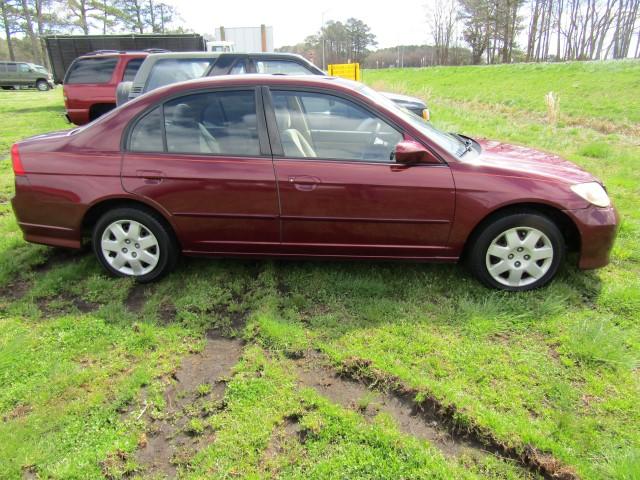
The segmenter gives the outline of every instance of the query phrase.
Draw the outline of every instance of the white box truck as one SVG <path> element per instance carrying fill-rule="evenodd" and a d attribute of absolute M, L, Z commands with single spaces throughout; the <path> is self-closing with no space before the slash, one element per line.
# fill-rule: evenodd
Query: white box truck
<path fill-rule="evenodd" d="M 215 29 L 215 40 L 207 42 L 207 51 L 251 53 L 256 52 L 274 52 L 273 31 L 273 26 L 266 26 L 264 24 L 258 27 L 232 27 L 228 28 L 222 26 Z"/>

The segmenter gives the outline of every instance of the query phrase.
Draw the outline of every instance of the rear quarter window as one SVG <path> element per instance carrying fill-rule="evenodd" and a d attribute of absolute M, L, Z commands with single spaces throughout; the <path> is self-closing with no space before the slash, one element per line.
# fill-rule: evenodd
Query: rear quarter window
<path fill-rule="evenodd" d="M 123 77 L 123 81 L 133 81 L 140 67 L 144 60 L 144 58 L 136 58 L 138 59 L 133 59 L 128 62 Z"/>
<path fill-rule="evenodd" d="M 160 152 L 164 151 L 162 125 L 162 113 L 160 107 L 157 107 L 142 118 L 135 126 L 132 131 L 130 139 L 129 150 L 137 152 Z"/>
<path fill-rule="evenodd" d="M 170 84 L 202 77 L 216 59 L 176 59 L 170 58 L 158 60 L 152 68 L 147 81 L 145 92 Z"/>
<path fill-rule="evenodd" d="M 87 58 L 78 60 L 72 64 L 63 83 L 70 84 L 84 84 L 107 83 L 110 81 L 118 61 L 118 57 L 109 57 L 105 58 Z"/>

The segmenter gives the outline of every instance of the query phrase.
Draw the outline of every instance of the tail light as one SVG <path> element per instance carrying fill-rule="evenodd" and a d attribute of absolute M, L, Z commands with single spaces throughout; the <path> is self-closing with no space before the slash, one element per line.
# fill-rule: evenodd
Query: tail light
<path fill-rule="evenodd" d="M 21 175 L 25 175 L 25 173 L 21 160 L 17 144 L 13 144 L 11 150 L 11 154 L 13 170 L 16 176 Z"/>

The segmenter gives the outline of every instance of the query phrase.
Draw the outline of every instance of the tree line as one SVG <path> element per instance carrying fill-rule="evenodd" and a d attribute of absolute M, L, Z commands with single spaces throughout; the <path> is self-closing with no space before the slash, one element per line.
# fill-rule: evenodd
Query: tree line
<path fill-rule="evenodd" d="M 309 36 L 302 43 L 280 47 L 277 51 L 298 53 L 309 57 L 318 65 L 322 66 L 323 56 L 325 64 L 358 62 L 362 62 L 370 53 L 370 47 L 377 45 L 377 41 L 369 26 L 361 20 L 354 18 L 349 18 L 344 22 L 331 20 L 325 23 L 317 33 Z"/>
<path fill-rule="evenodd" d="M 106 34 L 124 32 L 149 33 L 168 33 L 175 30 L 172 25 L 178 15 L 175 7 L 157 0 L 0 0 L 0 30 L 4 35 L 8 57 L 12 60 L 31 60 L 45 66 L 48 62 L 42 40 L 44 36 L 52 34 L 80 34 L 99 33 Z"/>
<path fill-rule="evenodd" d="M 453 49 L 465 45 L 471 50 L 471 63 L 509 63 L 515 61 L 546 61 L 591 60 L 613 58 L 640 57 L 640 0 L 432 0 L 427 6 L 429 10 L 428 23 L 436 52 L 437 64 L 450 64 L 449 53 Z M 518 44 L 524 38 L 523 45 Z"/>

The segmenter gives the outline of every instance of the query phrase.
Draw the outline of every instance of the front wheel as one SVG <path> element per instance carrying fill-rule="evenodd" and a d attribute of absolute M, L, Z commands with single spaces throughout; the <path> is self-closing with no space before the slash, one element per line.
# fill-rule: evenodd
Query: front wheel
<path fill-rule="evenodd" d="M 510 291 L 524 291 L 542 287 L 553 279 L 564 257 L 566 248 L 562 234 L 554 222 L 544 215 L 526 212 L 506 215 L 491 222 L 478 234 L 470 248 L 469 262 L 472 273 L 483 283 L 490 287 Z"/>
<path fill-rule="evenodd" d="M 48 83 L 44 80 L 38 80 L 36 84 L 36 88 L 40 91 L 48 91 L 49 89 L 50 88 Z"/>
<path fill-rule="evenodd" d="M 131 277 L 141 283 L 150 282 L 159 278 L 168 272 L 174 267 L 177 260 L 177 246 L 170 231 L 159 218 L 143 210 L 134 208 L 118 208 L 106 213 L 99 219 L 94 228 L 92 238 L 94 252 L 103 267 L 114 276 Z"/>

